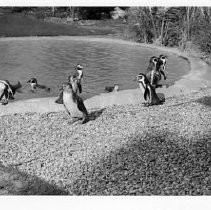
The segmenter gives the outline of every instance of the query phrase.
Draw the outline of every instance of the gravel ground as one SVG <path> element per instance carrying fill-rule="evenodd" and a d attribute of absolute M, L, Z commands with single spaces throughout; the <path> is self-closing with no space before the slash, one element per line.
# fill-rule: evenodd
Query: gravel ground
<path fill-rule="evenodd" d="M 73 123 L 65 112 L 41 114 L 34 113 L 10 115 L 0 117 L 0 160 L 4 167 L 13 167 L 19 172 L 39 179 L 62 190 L 62 194 L 66 192 L 71 195 L 211 195 L 211 182 L 210 177 L 211 167 L 211 88 L 190 94 L 166 99 L 166 103 L 159 106 L 146 107 L 142 104 L 136 105 L 115 106 L 91 112 L 89 122 L 83 125 L 78 122 Z M 17 194 L 10 191 L 4 191 L 0 194 Z M 36 191 L 30 194 L 43 194 Z M 0 191 L 6 189 L 0 186 Z"/>

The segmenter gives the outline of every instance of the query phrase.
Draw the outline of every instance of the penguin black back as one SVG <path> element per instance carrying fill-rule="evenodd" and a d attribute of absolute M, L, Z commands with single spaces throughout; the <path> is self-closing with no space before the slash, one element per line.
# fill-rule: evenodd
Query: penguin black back
<path fill-rule="evenodd" d="M 106 86 L 105 89 L 106 92 L 117 92 L 119 89 L 119 84 L 115 84 L 114 86 Z"/>
<path fill-rule="evenodd" d="M 161 104 L 164 102 L 160 100 L 156 93 L 155 89 L 150 83 L 145 74 L 141 73 L 139 74 L 138 74 L 136 78 L 139 83 L 140 89 L 142 90 L 144 97 L 145 100 L 147 101 L 148 105 L 156 105 Z"/>
<path fill-rule="evenodd" d="M 63 100 L 64 106 L 66 110 L 73 118 L 77 118 L 82 119 L 82 123 L 88 122 L 87 121 L 88 117 L 88 113 L 86 108 L 83 102 L 82 98 L 81 98 L 73 91 L 71 83 L 64 83 L 63 86 L 64 90 L 63 91 Z"/>

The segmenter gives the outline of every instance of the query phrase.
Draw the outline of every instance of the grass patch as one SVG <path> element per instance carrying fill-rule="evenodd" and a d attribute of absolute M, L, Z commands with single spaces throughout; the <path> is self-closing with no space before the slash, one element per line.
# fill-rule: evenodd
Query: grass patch
<path fill-rule="evenodd" d="M 115 32 L 110 28 L 106 28 L 98 27 L 92 28 L 82 27 L 74 25 L 69 25 L 50 23 L 45 22 L 41 20 L 36 19 L 35 17 L 22 15 L 22 14 L 4 14 L 0 16 L 0 37 L 10 37 L 31 36 L 56 36 L 61 35 L 66 36 L 70 36 L 97 35 L 105 35 L 110 34 Z"/>

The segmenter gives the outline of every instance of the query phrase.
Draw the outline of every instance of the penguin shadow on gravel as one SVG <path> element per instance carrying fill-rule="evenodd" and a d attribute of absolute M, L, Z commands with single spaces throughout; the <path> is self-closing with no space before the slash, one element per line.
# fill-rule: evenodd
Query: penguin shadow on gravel
<path fill-rule="evenodd" d="M 101 115 L 105 109 L 105 108 L 97 110 L 96 110 L 89 112 L 88 113 L 88 114 L 85 121 L 80 121 L 83 119 L 79 118 L 73 118 L 70 120 L 69 120 L 67 124 L 69 125 L 84 124 L 88 123 L 88 122 L 96 120 L 97 118 L 101 116 Z M 68 120 L 69 118 L 69 116 L 64 117 L 65 120 Z"/>
<path fill-rule="evenodd" d="M 202 97 L 196 100 L 196 102 L 203 104 L 203 105 L 211 107 L 211 96 L 206 96 Z"/>
<path fill-rule="evenodd" d="M 88 118 L 87 123 L 89 121 L 93 121 L 97 119 L 97 118 L 101 116 L 101 115 L 105 109 L 104 107 L 103 109 L 92 111 L 88 114 Z"/>

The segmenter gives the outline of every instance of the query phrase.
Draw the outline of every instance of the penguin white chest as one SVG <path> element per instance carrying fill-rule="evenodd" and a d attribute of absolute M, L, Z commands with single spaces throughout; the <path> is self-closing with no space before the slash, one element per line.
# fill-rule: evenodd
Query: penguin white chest
<path fill-rule="evenodd" d="M 83 114 L 78 108 L 77 103 L 76 101 L 73 101 L 72 95 L 68 93 L 64 92 L 63 93 L 63 99 L 64 105 L 68 111 L 70 113 L 71 117 L 76 117 L 81 118 Z"/>
<path fill-rule="evenodd" d="M 0 83 L 0 96 L 4 93 L 5 89 L 5 85 L 2 83 Z"/>
<path fill-rule="evenodd" d="M 143 94 L 144 94 L 145 90 L 145 88 L 142 83 L 139 83 L 139 86 Z"/>

